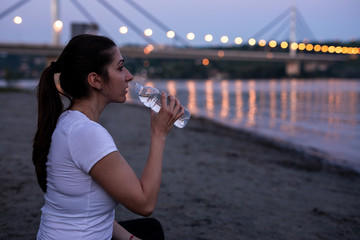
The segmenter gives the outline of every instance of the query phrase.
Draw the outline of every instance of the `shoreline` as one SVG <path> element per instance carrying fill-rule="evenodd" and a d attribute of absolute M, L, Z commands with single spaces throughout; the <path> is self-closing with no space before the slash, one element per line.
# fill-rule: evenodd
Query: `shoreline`
<path fill-rule="evenodd" d="M 266 141 L 245 132 L 235 131 L 209 120 L 193 117 L 184 129 L 173 129 L 168 137 L 164 154 L 163 178 L 157 207 L 153 215 L 162 223 L 168 240 L 187 239 L 306 239 L 315 240 L 328 239 L 332 240 L 345 239 L 358 240 L 360 235 L 360 175 L 349 171 L 328 166 L 322 162 L 302 153 L 276 146 L 270 141 Z M 0 177 L 1 225 L 0 240 L 15 239 L 34 239 L 38 228 L 43 200 L 43 195 L 37 184 L 33 166 L 31 160 L 32 140 L 36 124 L 36 101 L 35 94 L 26 92 L 0 92 L 0 166 L 4 173 Z M 103 113 L 101 123 L 113 137 L 118 149 L 132 167 L 136 174 L 140 175 L 146 161 L 149 143 L 149 110 L 144 107 L 130 104 L 110 104 Z M 116 210 L 116 220 L 121 221 L 140 217 L 119 206 Z"/>
<path fill-rule="evenodd" d="M 331 171 L 343 173 L 350 173 L 355 174 L 360 176 L 360 169 L 356 169 L 356 168 L 346 164 L 347 160 L 331 157 L 329 153 L 320 150 L 315 148 L 309 147 L 304 146 L 281 139 L 269 136 L 249 130 L 242 128 L 238 128 L 230 126 L 225 124 L 220 121 L 213 120 L 205 117 L 200 116 L 194 116 L 194 118 L 207 124 L 212 124 L 221 128 L 226 129 L 228 131 L 232 131 L 239 134 L 246 134 L 251 138 L 261 143 L 272 147 L 281 149 L 287 151 L 293 152 L 294 154 L 298 154 L 304 157 L 312 160 L 319 163 L 319 167 Z M 343 161 L 345 163 L 339 163 Z"/>

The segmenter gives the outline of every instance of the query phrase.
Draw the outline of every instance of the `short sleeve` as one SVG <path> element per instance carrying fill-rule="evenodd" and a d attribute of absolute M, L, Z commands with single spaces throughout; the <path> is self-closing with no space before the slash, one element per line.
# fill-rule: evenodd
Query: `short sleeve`
<path fill-rule="evenodd" d="M 117 151 L 117 148 L 111 136 L 105 128 L 100 125 L 96 123 L 88 123 L 77 127 L 70 132 L 69 137 L 69 147 L 71 156 L 76 165 L 81 169 L 87 173 L 88 173 L 95 164 L 96 163 L 111 152 Z"/>

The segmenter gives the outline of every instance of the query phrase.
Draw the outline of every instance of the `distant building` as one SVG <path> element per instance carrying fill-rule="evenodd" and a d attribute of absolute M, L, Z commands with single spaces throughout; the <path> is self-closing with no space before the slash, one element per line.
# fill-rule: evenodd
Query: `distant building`
<path fill-rule="evenodd" d="M 72 23 L 71 28 L 71 35 L 72 37 L 83 34 L 93 34 L 97 35 L 98 34 L 99 28 L 97 24 L 93 23 Z"/>

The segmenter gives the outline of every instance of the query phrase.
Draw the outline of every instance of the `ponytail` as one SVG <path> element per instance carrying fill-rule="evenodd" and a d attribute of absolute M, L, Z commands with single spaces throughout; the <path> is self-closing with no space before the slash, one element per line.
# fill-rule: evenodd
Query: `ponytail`
<path fill-rule="evenodd" d="M 38 105 L 38 116 L 37 131 L 34 138 L 32 160 L 35 167 L 38 182 L 43 192 L 46 192 L 47 185 L 47 179 L 46 181 L 47 173 L 46 169 L 47 155 L 48 155 L 51 142 L 52 135 L 57 123 L 59 117 L 63 110 L 63 104 L 62 102 L 54 80 L 54 74 L 59 71 L 55 68 L 56 63 L 52 63 L 51 66 L 47 67 L 42 73 L 39 83 L 37 91 Z"/>

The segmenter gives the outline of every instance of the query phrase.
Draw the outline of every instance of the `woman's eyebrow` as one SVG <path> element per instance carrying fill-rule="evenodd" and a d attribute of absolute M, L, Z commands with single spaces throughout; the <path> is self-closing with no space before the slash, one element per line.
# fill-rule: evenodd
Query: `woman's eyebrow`
<path fill-rule="evenodd" d="M 118 64 L 119 65 L 123 65 L 124 63 L 124 59 L 121 59 Z"/>

